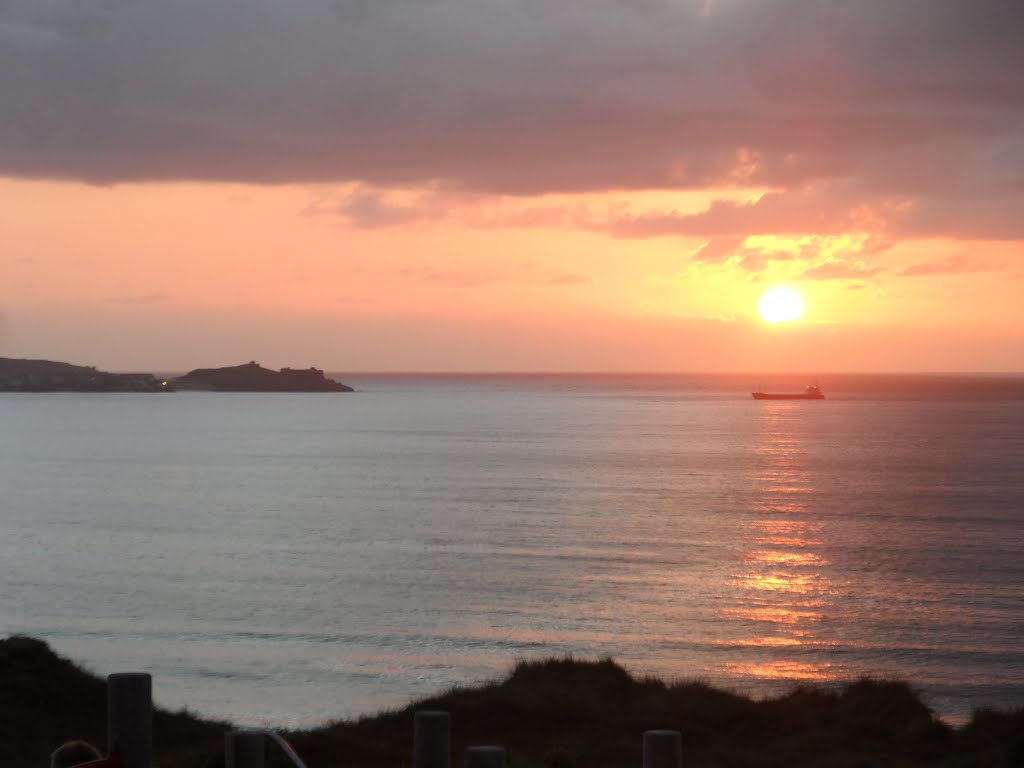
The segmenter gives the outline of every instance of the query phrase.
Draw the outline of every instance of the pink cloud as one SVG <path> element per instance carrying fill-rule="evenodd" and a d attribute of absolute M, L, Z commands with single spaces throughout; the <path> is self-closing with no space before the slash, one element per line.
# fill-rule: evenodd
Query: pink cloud
<path fill-rule="evenodd" d="M 801 279 L 816 280 L 861 280 L 876 276 L 883 272 L 883 268 L 876 266 L 869 266 L 857 261 L 830 261 L 805 270 L 800 275 Z"/>
<path fill-rule="evenodd" d="M 1004 265 L 997 265 L 984 262 L 965 254 L 961 254 L 939 261 L 918 263 L 904 268 L 899 274 L 903 276 L 911 276 L 916 277 L 966 274 L 998 270 L 1002 269 Z"/>

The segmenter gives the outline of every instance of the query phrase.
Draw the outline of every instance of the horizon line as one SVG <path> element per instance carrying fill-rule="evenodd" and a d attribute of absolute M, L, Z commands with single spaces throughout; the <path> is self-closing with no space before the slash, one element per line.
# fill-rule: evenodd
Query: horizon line
<path fill-rule="evenodd" d="M 877 370 L 865 371 L 841 370 L 812 372 L 807 370 L 773 371 L 657 370 L 499 370 L 495 371 L 481 370 L 349 370 L 324 367 L 319 369 L 327 373 L 349 376 L 393 376 L 422 377 L 467 376 L 490 377 L 591 376 L 803 376 L 959 376 L 1024 377 L 1024 370 L 924 370 L 918 371 L 896 370 Z M 153 369 L 165 373 L 178 373 L 174 370 Z M 118 372 L 138 372 L 134 370 Z"/>

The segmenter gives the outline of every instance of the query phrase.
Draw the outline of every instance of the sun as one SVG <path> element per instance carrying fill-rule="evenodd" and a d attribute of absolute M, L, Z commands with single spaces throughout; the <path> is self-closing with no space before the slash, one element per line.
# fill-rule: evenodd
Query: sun
<path fill-rule="evenodd" d="M 759 314 L 768 323 L 776 323 L 793 321 L 799 319 L 803 313 L 804 305 L 801 296 L 792 288 L 781 286 L 770 289 L 763 294 L 758 305 Z"/>

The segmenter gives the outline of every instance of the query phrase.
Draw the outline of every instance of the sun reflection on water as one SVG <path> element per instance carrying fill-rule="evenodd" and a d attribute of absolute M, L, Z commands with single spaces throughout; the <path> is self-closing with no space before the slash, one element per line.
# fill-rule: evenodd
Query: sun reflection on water
<path fill-rule="evenodd" d="M 775 680 L 806 681 L 804 682 L 825 681 L 834 679 L 841 674 L 832 665 L 824 664 L 816 664 L 784 660 L 779 660 L 773 662 L 761 664 L 747 663 L 729 663 L 725 665 L 727 670 L 732 674 L 755 677 L 762 679 Z"/>
<path fill-rule="evenodd" d="M 757 465 L 749 519 L 742 524 L 736 565 L 729 580 L 729 604 L 722 611 L 743 628 L 740 635 L 718 641 L 731 652 L 722 667 L 730 674 L 779 681 L 826 681 L 843 677 L 842 665 L 808 661 L 808 651 L 834 645 L 822 628 L 837 594 L 826 573 L 829 564 L 822 552 L 825 531 L 813 505 L 816 479 L 808 449 L 800 434 L 800 403 L 765 403 L 761 410 L 759 442 L 755 449 Z"/>

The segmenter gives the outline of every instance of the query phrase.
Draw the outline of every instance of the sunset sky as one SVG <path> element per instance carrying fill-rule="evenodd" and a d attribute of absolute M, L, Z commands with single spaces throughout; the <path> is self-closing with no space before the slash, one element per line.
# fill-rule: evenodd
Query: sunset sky
<path fill-rule="evenodd" d="M 56 359 L 110 369 L 171 371 L 249 361 L 341 371 L 1021 371 L 1024 364 L 1024 3 L 1016 0 L 13 0 L 3 1 L 0 16 L 0 356 Z M 770 326 L 756 312 L 763 291 L 781 283 L 797 289 L 806 304 L 801 320 Z"/>

